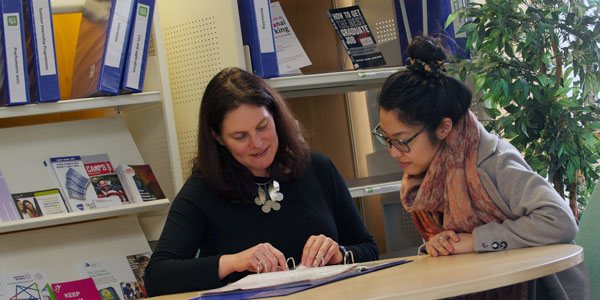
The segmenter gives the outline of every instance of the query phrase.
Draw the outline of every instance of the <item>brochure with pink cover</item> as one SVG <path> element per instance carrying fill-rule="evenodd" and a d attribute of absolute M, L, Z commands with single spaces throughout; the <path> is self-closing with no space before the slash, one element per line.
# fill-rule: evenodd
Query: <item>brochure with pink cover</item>
<path fill-rule="evenodd" d="M 86 278 L 79 280 L 71 281 L 67 282 L 53 283 L 51 285 L 54 292 L 57 300 L 78 300 L 82 299 L 89 300 L 102 300 L 94 282 L 92 278 Z"/>

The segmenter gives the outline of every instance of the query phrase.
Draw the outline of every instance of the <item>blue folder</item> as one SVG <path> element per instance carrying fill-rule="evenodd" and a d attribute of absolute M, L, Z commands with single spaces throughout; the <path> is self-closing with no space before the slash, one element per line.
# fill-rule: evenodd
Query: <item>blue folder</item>
<path fill-rule="evenodd" d="M 52 10 L 51 9 L 50 0 L 43 1 L 23 0 L 27 53 L 27 58 L 29 70 L 29 85 L 31 102 L 54 102 L 60 99 L 59 81 L 58 77 L 53 28 Z"/>
<path fill-rule="evenodd" d="M 29 103 L 30 96 L 28 87 L 29 81 L 27 73 L 27 68 L 23 16 L 23 9 L 21 0 L 0 0 L 0 15 L 2 15 L 2 21 L 0 21 L 0 106 L 5 105 L 20 105 Z"/>
<path fill-rule="evenodd" d="M 272 24 L 272 20 L 269 0 L 238 0 L 238 7 L 243 44 L 249 47 L 252 69 L 253 73 L 264 78 L 278 77 L 279 73 L 274 34 Z"/>
<path fill-rule="evenodd" d="M 132 21 L 131 31 L 129 39 L 127 54 L 124 71 L 122 89 L 134 92 L 141 92 L 143 88 L 150 38 L 153 17 L 155 4 L 155 0 L 137 0 L 134 6 Z"/>
<path fill-rule="evenodd" d="M 398 260 L 389 262 L 370 262 L 358 264 L 357 266 L 341 273 L 327 277 L 311 280 L 306 280 L 271 286 L 253 289 L 243 290 L 235 290 L 220 292 L 207 292 L 203 293 L 198 297 L 189 300 L 214 299 L 253 299 L 280 296 L 288 295 L 337 281 L 361 275 L 410 262 L 412 260 Z"/>
<path fill-rule="evenodd" d="M 444 26 L 448 16 L 452 11 L 452 0 L 427 0 L 425 9 L 422 0 L 394 0 L 398 31 L 398 36 L 402 53 L 402 59 L 406 60 L 408 56 L 407 52 L 407 48 L 410 41 L 408 37 L 413 37 L 419 35 L 425 35 L 424 23 L 426 23 L 427 29 L 427 35 L 432 36 L 441 37 L 444 42 L 446 47 L 454 54 L 460 57 L 466 57 L 469 55 L 464 52 L 465 39 L 458 41 L 455 38 L 455 34 L 453 26 L 444 29 Z"/>

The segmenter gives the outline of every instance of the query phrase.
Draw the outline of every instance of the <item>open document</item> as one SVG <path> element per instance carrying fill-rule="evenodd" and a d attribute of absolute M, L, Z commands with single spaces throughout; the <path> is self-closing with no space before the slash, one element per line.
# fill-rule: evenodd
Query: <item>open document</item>
<path fill-rule="evenodd" d="M 192 299 L 210 299 L 216 297 L 220 299 L 247 299 L 280 296 L 291 294 L 318 286 L 347 278 L 361 275 L 386 268 L 410 262 L 410 260 L 380 261 L 343 265 L 335 265 L 312 268 L 300 267 L 293 270 L 265 273 L 255 274 L 249 275 L 239 280 L 224 287 L 205 291 L 200 293 L 200 296 Z"/>

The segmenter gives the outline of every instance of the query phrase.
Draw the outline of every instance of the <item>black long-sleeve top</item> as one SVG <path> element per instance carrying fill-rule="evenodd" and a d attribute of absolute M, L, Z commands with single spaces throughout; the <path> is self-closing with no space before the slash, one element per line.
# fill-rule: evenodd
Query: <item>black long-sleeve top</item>
<path fill-rule="evenodd" d="M 221 255 L 237 253 L 261 243 L 268 242 L 283 253 L 285 257 L 294 257 L 296 263 L 300 261 L 304 244 L 310 236 L 322 234 L 331 238 L 352 252 L 356 262 L 379 259 L 377 247 L 371 235 L 367 230 L 353 202 L 345 182 L 330 160 L 321 154 L 313 152 L 311 162 L 301 176 L 290 182 L 280 184 L 280 192 L 284 195 L 280 210 L 264 213 L 256 203 L 240 204 L 233 204 L 226 200 L 218 198 L 198 176 L 192 175 L 184 185 L 172 203 L 162 234 L 145 272 L 145 284 L 150 296 L 216 288 L 241 278 L 248 273 L 233 273 L 221 281 L 218 276 L 219 260 Z"/>

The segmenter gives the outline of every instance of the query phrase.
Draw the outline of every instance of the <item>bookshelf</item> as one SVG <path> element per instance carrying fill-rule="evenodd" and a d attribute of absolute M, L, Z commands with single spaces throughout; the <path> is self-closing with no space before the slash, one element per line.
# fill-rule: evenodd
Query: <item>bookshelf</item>
<path fill-rule="evenodd" d="M 369 70 L 356 70 L 304 75 L 273 78 L 268 80 L 269 84 L 275 88 L 286 97 L 291 98 L 311 96 L 334 94 L 356 91 L 361 91 L 379 88 L 388 76 L 405 68 L 403 67 L 383 67 Z"/>
<path fill-rule="evenodd" d="M 0 264 L 3 272 L 22 272 L 36 270 L 45 271 L 52 282 L 79 279 L 74 266 L 83 260 L 96 257 L 118 256 L 149 252 L 150 248 L 147 241 L 157 239 L 170 202 L 183 183 L 170 84 L 163 37 L 157 12 L 155 12 L 143 92 L 135 94 L 77 99 L 64 99 L 55 103 L 46 103 L 0 108 L 0 138 L 2 142 L 0 166 L 11 193 L 18 193 L 58 187 L 42 164 L 44 160 L 54 156 L 83 155 L 107 153 L 114 166 L 124 163 L 133 164 L 150 163 L 167 198 L 141 203 L 89 210 L 0 223 Z M 84 0 L 51 0 L 54 16 L 80 15 Z M 76 39 L 77 32 L 57 31 L 57 40 L 68 41 Z M 67 48 L 66 52 L 75 51 Z M 67 58 L 71 53 L 64 53 Z"/>
<path fill-rule="evenodd" d="M 0 119 L 41 115 L 46 114 L 60 113 L 111 108 L 119 110 L 127 109 L 135 109 L 135 107 L 142 107 L 151 104 L 161 104 L 161 99 L 160 92 L 155 91 L 136 94 L 112 96 L 108 97 L 101 97 L 74 99 L 50 103 L 29 104 L 20 106 L 8 107 L 0 107 Z"/>
<path fill-rule="evenodd" d="M 72 212 L 65 214 L 45 216 L 26 220 L 22 220 L 3 222 L 0 223 L 0 234 L 48 227 L 60 225 L 91 221 L 126 215 L 135 214 L 161 209 L 167 207 L 169 203 L 169 199 L 161 199 L 148 202 L 136 203 L 120 206 L 101 208 L 84 211 Z"/>
<path fill-rule="evenodd" d="M 398 192 L 400 189 L 400 185 L 402 177 L 402 173 L 393 173 L 389 174 L 385 174 L 346 180 L 351 196 L 354 198 L 369 196 L 387 193 Z"/>

